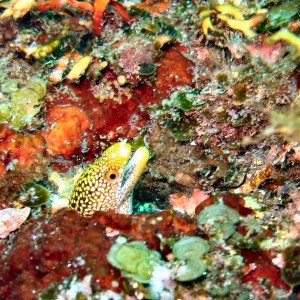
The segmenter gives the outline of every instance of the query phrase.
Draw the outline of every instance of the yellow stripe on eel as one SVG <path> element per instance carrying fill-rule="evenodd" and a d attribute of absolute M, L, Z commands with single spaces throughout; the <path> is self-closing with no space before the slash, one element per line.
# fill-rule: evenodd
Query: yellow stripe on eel
<path fill-rule="evenodd" d="M 113 145 L 104 151 L 103 155 L 85 170 L 76 183 L 73 192 L 71 199 L 69 203 L 69 208 L 77 210 L 79 214 L 86 217 L 91 215 L 96 211 L 105 211 L 112 210 L 118 213 L 131 214 L 131 192 L 144 170 L 149 159 L 149 150 L 145 147 L 140 147 L 130 160 L 131 152 L 131 145 L 124 142 L 120 142 Z"/>

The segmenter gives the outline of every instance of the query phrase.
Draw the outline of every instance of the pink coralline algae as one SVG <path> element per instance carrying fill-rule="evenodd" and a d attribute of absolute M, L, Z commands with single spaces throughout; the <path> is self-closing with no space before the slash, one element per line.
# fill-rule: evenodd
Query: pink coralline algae
<path fill-rule="evenodd" d="M 26 207 L 22 209 L 12 208 L 8 208 L 1 210 L 0 211 L 0 238 L 4 238 L 8 236 L 11 232 L 17 229 L 25 222 L 28 217 L 30 213 L 30 207 Z"/>
<path fill-rule="evenodd" d="M 122 68 L 124 72 L 130 76 L 139 73 L 140 66 L 144 64 L 151 64 L 154 60 L 154 56 L 156 51 L 154 45 L 148 41 L 138 37 L 139 38 L 134 38 L 121 45 L 118 49 L 119 55 L 119 64 Z"/>

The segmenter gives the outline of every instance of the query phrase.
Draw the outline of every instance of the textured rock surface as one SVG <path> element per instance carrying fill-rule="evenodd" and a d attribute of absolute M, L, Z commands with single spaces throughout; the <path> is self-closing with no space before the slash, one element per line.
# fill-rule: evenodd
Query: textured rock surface
<path fill-rule="evenodd" d="M 110 289 L 121 291 L 112 284 L 113 280 L 119 279 L 119 271 L 115 269 L 108 263 L 106 255 L 119 234 L 127 237 L 131 240 L 145 241 L 148 247 L 154 250 L 161 250 L 166 253 L 170 252 L 169 248 L 160 249 L 160 240 L 156 233 L 160 233 L 166 237 L 175 236 L 183 233 L 189 235 L 199 232 L 198 226 L 188 218 L 184 218 L 174 215 L 168 211 L 158 214 L 143 216 L 106 215 L 102 213 L 95 213 L 92 218 L 82 218 L 75 212 L 64 209 L 53 215 L 47 216 L 31 221 L 22 227 L 18 233 L 8 241 L 2 242 L 0 247 L 1 251 L 0 290 L 0 299 L 35 299 L 53 283 L 60 283 L 64 279 L 76 274 L 81 278 L 88 274 L 93 274 L 93 283 L 105 290 Z"/>

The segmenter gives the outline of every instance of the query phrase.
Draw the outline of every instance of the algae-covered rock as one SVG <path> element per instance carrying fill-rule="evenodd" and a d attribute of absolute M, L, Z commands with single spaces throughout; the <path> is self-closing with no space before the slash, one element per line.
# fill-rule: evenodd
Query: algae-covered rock
<path fill-rule="evenodd" d="M 42 79 L 35 77 L 29 81 L 27 85 L 27 89 L 30 89 L 35 92 L 41 97 L 39 98 L 44 98 L 46 96 L 47 90 L 45 82 Z"/>
<path fill-rule="evenodd" d="M 170 100 L 164 99 L 162 102 L 164 109 L 167 109 L 176 108 L 180 110 L 185 112 L 189 111 L 193 109 L 197 109 L 202 108 L 205 104 L 206 103 L 199 100 L 200 98 L 197 92 L 191 88 L 185 87 L 175 92 L 171 95 Z"/>
<path fill-rule="evenodd" d="M 20 86 L 20 81 L 16 79 L 8 79 L 10 80 L 6 80 L 1 86 L 1 91 L 4 93 L 9 94 L 13 92 L 18 90 Z"/>
<path fill-rule="evenodd" d="M 9 106 L 5 103 L 1 103 L 0 106 L 0 124 L 1 124 L 7 121 L 11 118 L 11 114 Z"/>
<path fill-rule="evenodd" d="M 11 103 L 12 123 L 12 127 L 17 130 L 23 129 L 26 125 L 30 125 L 34 116 L 38 114 L 42 106 L 41 100 L 45 97 L 46 93 L 46 83 L 38 78 L 32 78 L 28 83 L 26 87 L 22 88 L 11 93 Z"/>
<path fill-rule="evenodd" d="M 268 16 L 268 22 L 266 26 L 265 30 L 273 30 L 280 27 L 281 26 L 285 26 L 290 22 L 297 19 L 297 16 L 299 16 L 300 10 L 300 2 L 297 0 L 294 0 L 286 2 L 284 1 L 277 6 L 274 7 L 269 11 Z"/>

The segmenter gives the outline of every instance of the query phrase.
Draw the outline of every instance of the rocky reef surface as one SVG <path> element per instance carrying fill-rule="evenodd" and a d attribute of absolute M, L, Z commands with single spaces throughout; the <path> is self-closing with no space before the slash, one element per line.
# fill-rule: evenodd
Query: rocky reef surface
<path fill-rule="evenodd" d="M 242 1 L 236 0 L 200 1 L 166 1 L 40 0 L 34 1 L 10 0 L 0 2 L 0 260 L 0 299 L 293 299 L 300 298 L 300 146 L 300 97 L 300 46 L 299 1 Z M 75 183 L 84 169 L 98 158 L 110 145 L 126 139 L 135 150 L 144 145 L 150 150 L 150 160 L 133 193 L 133 215 L 122 215 L 113 211 L 97 212 L 90 218 L 82 217 L 67 207 Z"/>

